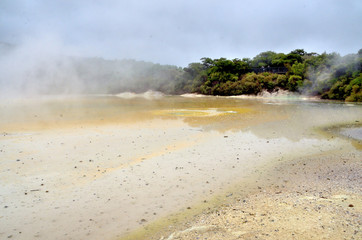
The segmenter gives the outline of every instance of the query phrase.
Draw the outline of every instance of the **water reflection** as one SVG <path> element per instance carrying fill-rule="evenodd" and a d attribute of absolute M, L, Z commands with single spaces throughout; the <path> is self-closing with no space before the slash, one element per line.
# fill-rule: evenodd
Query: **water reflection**
<path fill-rule="evenodd" d="M 2 102 L 0 106 L 0 125 L 3 131 L 26 131 L 70 127 L 83 127 L 90 125 L 133 124 L 157 119 L 170 120 L 182 120 L 190 126 L 202 129 L 204 131 L 216 131 L 220 132 L 246 130 L 250 131 L 260 137 L 267 138 L 285 137 L 294 140 L 313 135 L 313 129 L 322 126 L 355 123 L 362 120 L 362 105 L 334 103 L 319 101 L 308 101 L 297 99 L 247 99 L 216 97 L 191 97 L 169 96 L 155 99 L 135 98 L 126 99 L 113 96 L 84 96 L 82 97 L 57 97 L 37 99 L 10 100 Z"/>

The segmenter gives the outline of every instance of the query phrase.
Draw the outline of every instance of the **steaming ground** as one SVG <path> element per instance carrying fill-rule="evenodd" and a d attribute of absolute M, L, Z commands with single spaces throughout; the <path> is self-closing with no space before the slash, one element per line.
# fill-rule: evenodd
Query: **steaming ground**
<path fill-rule="evenodd" d="M 331 104 L 307 101 L 279 101 L 215 98 L 160 97 L 149 99 L 144 98 L 98 97 L 74 97 L 66 98 L 35 99 L 23 101 L 10 100 L 1 104 L 0 168 L 1 206 L 0 237 L 20 239 L 116 239 L 160 219 L 168 219 L 169 214 L 180 212 L 190 213 L 208 205 L 215 196 L 231 195 L 227 191 L 236 184 L 248 180 L 252 175 L 268 166 L 294 158 L 327 153 L 341 149 L 352 149 L 353 145 L 348 140 L 319 134 L 312 128 L 340 124 L 354 123 L 361 120 L 362 108 L 358 105 Z"/>

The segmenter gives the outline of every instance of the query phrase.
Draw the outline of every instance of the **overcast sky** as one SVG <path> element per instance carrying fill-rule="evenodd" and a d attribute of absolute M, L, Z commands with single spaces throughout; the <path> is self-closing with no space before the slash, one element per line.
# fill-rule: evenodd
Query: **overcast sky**
<path fill-rule="evenodd" d="M 342 54 L 355 53 L 362 47 L 362 0 L 356 0 L 199 0 L 51 0 L 0 0 L 0 41 L 18 45 L 29 44 L 40 51 L 58 52 L 69 55 L 102 57 L 107 59 L 122 58 L 130 58 L 158 63 L 185 66 L 191 62 L 197 62 L 203 57 L 217 58 L 221 57 L 234 58 L 253 57 L 259 53 L 268 50 L 287 53 L 297 48 L 302 48 L 309 52 L 337 52 Z"/>

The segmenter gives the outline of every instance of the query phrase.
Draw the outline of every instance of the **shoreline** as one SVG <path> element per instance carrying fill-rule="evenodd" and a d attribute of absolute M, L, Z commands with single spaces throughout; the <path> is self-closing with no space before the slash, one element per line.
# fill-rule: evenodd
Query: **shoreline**
<path fill-rule="evenodd" d="M 278 181 L 273 183 L 268 187 L 260 187 L 259 192 L 220 207 L 219 209 L 203 213 L 189 222 L 183 223 L 183 228 L 155 239 L 193 239 L 197 237 L 201 239 L 249 239 L 253 238 L 272 239 L 361 239 L 362 235 L 360 231 L 360 220 L 362 215 L 361 202 L 361 183 L 358 181 L 361 175 L 361 163 L 357 161 L 361 156 L 360 151 L 358 157 L 355 153 L 336 154 L 333 160 L 328 156 L 293 161 L 275 169 L 284 174 Z M 343 164 L 337 161 L 339 157 L 343 157 Z M 326 169 L 324 164 L 328 162 L 329 166 Z M 313 162 L 309 160 L 318 160 Z"/>
<path fill-rule="evenodd" d="M 331 151 L 320 154 L 288 159 L 278 163 L 272 163 L 253 173 L 246 180 L 235 185 L 206 203 L 191 207 L 196 209 L 178 213 L 156 221 L 121 238 L 121 240 L 136 239 L 166 240 L 179 239 L 249 239 L 253 238 L 272 239 L 338 239 L 343 238 L 358 239 L 362 237 L 360 230 L 362 214 L 362 184 L 359 180 L 362 175 L 362 163 L 358 160 L 362 158 L 361 142 L 347 136 L 351 142 L 351 147 L 347 149 Z M 334 136 L 339 133 L 334 132 Z"/>

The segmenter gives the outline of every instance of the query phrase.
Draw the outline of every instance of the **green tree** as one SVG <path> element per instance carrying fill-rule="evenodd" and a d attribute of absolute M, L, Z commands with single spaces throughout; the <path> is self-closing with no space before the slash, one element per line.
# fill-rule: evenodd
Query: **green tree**
<path fill-rule="evenodd" d="M 272 66 L 273 59 L 275 58 L 277 54 L 275 52 L 271 51 L 266 51 L 268 52 L 263 52 L 254 57 L 252 61 L 252 67 L 265 67 Z"/>
<path fill-rule="evenodd" d="M 288 90 L 293 91 L 297 91 L 299 87 L 301 87 L 303 84 L 302 77 L 297 75 L 291 75 L 288 80 L 287 87 Z"/>
<path fill-rule="evenodd" d="M 303 78 L 304 78 L 305 70 L 306 72 L 306 67 L 304 63 L 299 63 L 298 62 L 294 63 L 291 67 L 291 71 L 290 69 L 292 75 L 297 75 Z"/>

